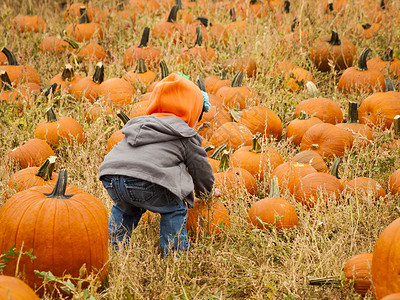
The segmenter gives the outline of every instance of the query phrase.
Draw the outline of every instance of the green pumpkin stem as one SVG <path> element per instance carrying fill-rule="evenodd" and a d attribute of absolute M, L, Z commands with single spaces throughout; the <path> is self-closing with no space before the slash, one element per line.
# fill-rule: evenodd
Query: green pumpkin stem
<path fill-rule="evenodd" d="M 242 86 L 242 82 L 244 77 L 244 73 L 240 71 L 238 71 L 235 75 L 231 83 L 231 87 L 240 87 Z"/>
<path fill-rule="evenodd" d="M 100 62 L 96 64 L 96 66 L 95 71 L 92 79 L 94 80 L 92 81 L 98 84 L 101 84 L 104 80 L 104 67 L 102 63 Z"/>
<path fill-rule="evenodd" d="M 138 47 L 141 48 L 147 47 L 149 39 L 150 29 L 149 27 L 145 27 L 143 31 L 143 32 L 140 43 Z"/>
<path fill-rule="evenodd" d="M 56 122 L 58 120 L 55 112 L 53 108 L 54 107 L 50 107 L 46 112 L 47 121 L 51 123 L 52 122 Z"/>
<path fill-rule="evenodd" d="M 311 116 L 304 111 L 300 111 L 298 119 L 301 120 L 306 120 L 311 118 Z"/>
<path fill-rule="evenodd" d="M 229 113 L 231 117 L 234 122 L 239 122 L 240 116 L 241 118 L 241 113 L 238 111 L 234 109 L 231 109 L 229 112 Z"/>
<path fill-rule="evenodd" d="M 69 81 L 73 80 L 75 76 L 73 68 L 71 64 L 66 64 L 61 76 L 64 81 L 69 80 Z"/>
<path fill-rule="evenodd" d="M 5 91 L 11 91 L 12 89 L 12 84 L 8 75 L 6 71 L 4 70 L 0 70 L 0 78 L 1 86 L 0 90 Z"/>
<path fill-rule="evenodd" d="M 35 175 L 42 178 L 45 181 L 51 180 L 52 178 L 53 172 L 55 167 L 55 163 L 57 158 L 56 156 L 50 156 L 43 164 L 38 170 Z"/>
<path fill-rule="evenodd" d="M 198 87 L 199 87 L 201 91 L 206 92 L 207 92 L 206 89 L 205 83 L 203 79 L 199 76 L 198 75 L 197 81 Z"/>
<path fill-rule="evenodd" d="M 58 177 L 56 183 L 52 192 L 50 193 L 45 193 L 43 194 L 47 196 L 47 198 L 64 199 L 68 199 L 72 197 L 74 195 L 67 195 L 65 194 L 67 185 L 67 171 L 64 169 L 58 173 Z"/>
<path fill-rule="evenodd" d="M 252 146 L 250 150 L 249 151 L 256 153 L 261 153 L 262 151 L 262 147 L 259 141 L 262 137 L 262 134 L 259 132 L 255 134 L 252 139 Z"/>
<path fill-rule="evenodd" d="M 386 62 L 390 62 L 394 61 L 393 54 L 393 49 L 389 48 L 385 51 L 385 53 L 381 58 L 382 60 Z"/>
<path fill-rule="evenodd" d="M 6 56 L 8 61 L 8 65 L 10 65 L 17 66 L 18 64 L 15 56 L 8 48 L 4 47 L 2 50 L 2 51 Z"/>
<path fill-rule="evenodd" d="M 135 71 L 140 74 L 146 73 L 147 72 L 147 68 L 145 62 L 143 58 L 139 58 L 141 59 L 138 59 L 137 64 Z"/>
<path fill-rule="evenodd" d="M 231 19 L 232 22 L 236 22 L 237 18 L 236 15 L 236 11 L 234 7 L 232 7 L 229 11 L 229 12 Z"/>
<path fill-rule="evenodd" d="M 182 0 L 175 0 L 175 4 L 178 8 L 179 9 L 183 10 L 181 9 L 183 9 Z"/>
<path fill-rule="evenodd" d="M 81 6 L 79 10 L 80 12 L 80 19 L 79 23 L 81 24 L 85 24 L 90 23 L 90 20 L 87 12 L 87 8 L 85 6 Z"/>
<path fill-rule="evenodd" d="M 338 179 L 340 179 L 339 174 L 339 168 L 341 161 L 341 159 L 337 157 L 335 158 L 330 171 L 330 174 L 334 176 Z"/>
<path fill-rule="evenodd" d="M 371 28 L 372 25 L 368 23 L 364 24 L 362 26 L 364 30 L 366 30 L 370 28 Z"/>
<path fill-rule="evenodd" d="M 167 77 L 170 73 L 168 69 L 168 67 L 165 61 L 163 60 L 160 61 L 161 75 L 161 79 L 163 79 Z"/>
<path fill-rule="evenodd" d="M 306 86 L 308 94 L 310 98 L 318 98 L 320 94 L 319 93 L 318 89 L 315 84 L 315 83 L 311 81 L 307 81 L 309 82 L 306 82 Z"/>
<path fill-rule="evenodd" d="M 215 146 L 211 145 L 206 145 L 208 146 L 203 147 L 206 152 L 207 152 L 211 151 L 215 149 Z"/>
<path fill-rule="evenodd" d="M 284 3 L 284 12 L 288 14 L 289 12 L 290 14 L 290 6 L 291 4 L 289 0 L 286 0 Z"/>
<path fill-rule="evenodd" d="M 223 144 L 221 145 L 215 149 L 213 153 L 212 153 L 210 157 L 211 159 L 220 160 L 222 155 L 223 151 L 226 150 L 227 146 L 227 144 Z"/>
<path fill-rule="evenodd" d="M 224 150 L 223 150 L 221 154 L 219 167 L 217 172 L 225 172 L 229 167 L 229 165 L 230 151 Z"/>
<path fill-rule="evenodd" d="M 358 104 L 357 102 L 349 101 L 348 112 L 348 123 L 358 123 Z"/>
<path fill-rule="evenodd" d="M 394 134 L 394 138 L 398 140 L 399 138 L 400 140 L 400 115 L 396 115 L 393 120 Z"/>
<path fill-rule="evenodd" d="M 337 46 L 341 45 L 341 40 L 340 40 L 337 32 L 336 31 L 332 31 L 330 40 L 327 42 L 333 46 Z"/>
<path fill-rule="evenodd" d="M 175 5 L 175 6 L 172 7 L 168 17 L 167 22 L 173 23 L 176 22 L 177 18 L 177 12 L 179 9 L 179 7 Z"/>
<path fill-rule="evenodd" d="M 196 26 L 196 40 L 194 46 L 197 46 L 201 47 L 203 42 L 203 35 L 202 26 L 198 26 L 197 28 Z"/>
<path fill-rule="evenodd" d="M 79 48 L 79 44 L 71 39 L 66 37 L 64 37 L 63 40 L 67 42 L 72 48 L 76 50 L 77 49 Z"/>
<path fill-rule="evenodd" d="M 227 80 L 228 78 L 227 77 L 227 73 L 225 69 L 222 69 L 220 75 L 221 79 L 223 80 Z"/>
<path fill-rule="evenodd" d="M 126 114 L 125 112 L 121 111 L 120 110 L 117 114 L 117 115 L 123 123 L 125 125 L 130 119 Z"/>
<path fill-rule="evenodd" d="M 394 91 L 396 91 L 392 80 L 390 80 L 392 79 L 388 77 L 384 79 L 385 83 L 385 92 Z"/>
<path fill-rule="evenodd" d="M 280 197 L 279 186 L 278 178 L 275 176 L 274 176 L 271 181 L 270 189 L 269 198 L 278 198 Z"/>
<path fill-rule="evenodd" d="M 27 0 L 26 3 L 26 14 L 27 16 L 31 16 L 33 15 L 33 11 L 32 4 L 30 0 Z"/>
<path fill-rule="evenodd" d="M 319 285 L 317 286 L 326 285 L 337 286 L 341 286 L 341 281 L 340 277 L 336 276 L 331 276 L 327 277 L 323 277 L 321 278 L 311 277 L 309 279 L 309 285 Z"/>

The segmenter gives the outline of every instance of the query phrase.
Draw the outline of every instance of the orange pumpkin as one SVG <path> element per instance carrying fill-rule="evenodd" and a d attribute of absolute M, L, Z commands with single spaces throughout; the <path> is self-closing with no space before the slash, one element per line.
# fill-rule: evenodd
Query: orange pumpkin
<path fill-rule="evenodd" d="M 104 66 L 100 61 L 96 66 L 94 74 L 92 77 L 86 77 L 71 85 L 71 94 L 78 100 L 88 99 L 92 103 L 95 101 L 99 94 L 98 90 L 100 85 L 104 80 Z"/>
<path fill-rule="evenodd" d="M 7 155 L 8 159 L 13 161 L 19 164 L 21 168 L 26 168 L 31 166 L 35 166 L 39 167 L 45 162 L 47 158 L 51 156 L 55 156 L 54 152 L 50 146 L 46 141 L 39 139 L 35 138 L 27 141 L 23 144 L 17 147 L 10 151 Z"/>
<path fill-rule="evenodd" d="M 75 52 L 77 56 L 80 61 L 89 61 L 87 62 L 94 61 L 100 61 L 105 59 L 106 57 L 106 53 L 102 46 L 97 43 L 93 41 L 91 41 L 91 42 L 84 46 L 76 50 Z"/>
<path fill-rule="evenodd" d="M 364 296 L 370 290 L 372 278 L 371 273 L 372 262 L 373 258 L 373 254 L 369 253 L 363 253 L 354 256 L 347 261 L 344 267 L 343 271 L 346 278 L 345 284 L 349 284 L 352 282 L 355 291 L 362 296 Z"/>
<path fill-rule="evenodd" d="M 36 15 L 22 15 L 20 14 L 13 18 L 12 24 L 13 28 L 17 29 L 18 31 L 22 33 L 27 32 L 44 32 L 48 30 L 48 26 L 46 21 L 41 17 Z"/>
<path fill-rule="evenodd" d="M 226 122 L 216 129 L 213 133 L 209 140 L 210 144 L 211 144 L 217 147 L 223 144 L 227 144 L 230 149 L 236 149 L 241 146 L 250 146 L 252 142 L 252 134 L 250 130 L 246 126 L 239 124 L 235 122 Z"/>
<path fill-rule="evenodd" d="M 385 77 L 392 77 L 392 76 L 396 79 L 400 77 L 400 60 L 396 58 L 393 57 L 393 49 L 389 48 L 388 48 L 385 53 L 382 57 L 373 58 L 367 61 L 367 67 L 370 69 L 375 69 L 385 75 Z"/>
<path fill-rule="evenodd" d="M 38 295 L 25 283 L 20 279 L 12 276 L 0 275 L 0 299 L 27 300 L 39 300 Z"/>
<path fill-rule="evenodd" d="M 38 47 L 38 52 L 54 54 L 52 55 L 58 55 L 78 48 L 79 46 L 75 43 L 73 41 L 69 40 L 62 39 L 54 36 L 50 36 L 42 40 Z"/>
<path fill-rule="evenodd" d="M 123 79 L 130 83 L 133 87 L 137 89 L 142 88 L 147 89 L 147 86 L 151 84 L 155 79 L 156 77 L 156 73 L 152 71 L 147 69 L 145 62 L 143 58 L 141 58 L 137 60 L 137 64 L 136 69 L 130 71 L 121 77 Z"/>
<path fill-rule="evenodd" d="M 322 122 L 319 118 L 315 117 L 311 117 L 303 111 L 301 111 L 299 117 L 299 118 L 292 120 L 288 125 L 286 131 L 286 136 L 290 141 L 292 143 L 297 146 L 299 146 L 301 142 L 301 140 L 304 134 L 308 129 L 317 124 Z"/>
<path fill-rule="evenodd" d="M 102 82 L 98 87 L 98 97 L 103 100 L 106 105 L 111 106 L 115 108 L 123 108 L 128 106 L 132 104 L 133 99 L 135 95 L 135 90 L 133 86 L 125 80 L 120 78 L 111 78 Z"/>
<path fill-rule="evenodd" d="M 321 156 L 316 152 L 312 150 L 305 150 L 300 152 L 293 157 L 291 161 L 310 165 L 318 172 L 329 172 L 329 170 L 325 162 Z"/>
<path fill-rule="evenodd" d="M 82 77 L 74 72 L 72 65 L 68 64 L 66 64 L 63 71 L 52 78 L 49 82 L 49 84 L 53 84 L 56 83 L 61 89 L 62 90 L 68 93 L 70 93 L 71 89 L 71 86 L 75 84 L 82 79 Z"/>
<path fill-rule="evenodd" d="M 80 6 L 80 19 L 79 24 L 72 24 L 68 25 L 66 32 L 67 36 L 74 38 L 78 42 L 88 41 L 92 38 L 101 39 L 103 38 L 103 29 L 101 25 L 97 23 L 91 23 L 85 6 Z"/>
<path fill-rule="evenodd" d="M 219 89 L 224 86 L 226 87 L 230 86 L 231 82 L 227 77 L 226 71 L 224 69 L 221 71 L 221 75 L 220 77 L 213 75 L 206 77 L 204 81 L 207 91 L 208 94 L 216 94 Z"/>
<path fill-rule="evenodd" d="M 344 193 L 348 193 L 353 196 L 372 196 L 373 199 L 379 199 L 380 197 L 385 198 L 386 194 L 385 190 L 383 188 L 378 182 L 371 178 L 363 177 L 357 177 L 353 179 L 349 181 L 348 181 L 344 188 Z"/>

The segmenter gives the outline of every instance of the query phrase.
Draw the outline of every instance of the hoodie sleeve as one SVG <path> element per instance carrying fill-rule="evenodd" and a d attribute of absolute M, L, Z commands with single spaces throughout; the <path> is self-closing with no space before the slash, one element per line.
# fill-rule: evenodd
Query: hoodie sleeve
<path fill-rule="evenodd" d="M 187 167 L 188 171 L 191 176 L 193 180 L 194 186 L 194 191 L 197 198 L 203 199 L 210 198 L 212 195 L 214 184 L 214 177 L 212 168 L 210 164 L 207 159 L 207 154 L 203 147 L 201 147 L 201 140 L 195 137 L 193 137 L 186 140 L 185 146 L 186 150 L 186 159 L 185 163 Z"/>

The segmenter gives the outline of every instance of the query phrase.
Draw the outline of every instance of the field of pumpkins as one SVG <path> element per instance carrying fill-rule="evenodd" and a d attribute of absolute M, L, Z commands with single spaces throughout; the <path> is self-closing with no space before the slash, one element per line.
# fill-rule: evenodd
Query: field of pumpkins
<path fill-rule="evenodd" d="M 245 0 L 151 0 L 23 1 L 3 0 L 0 4 L 0 268 L 0 299 L 363 299 L 400 299 L 400 91 L 400 2 L 396 0 Z M 159 246 L 159 215 L 146 212 L 126 249 L 113 250 L 109 241 L 107 223 L 113 203 L 98 178 L 99 167 L 105 156 L 124 136 L 121 129 L 130 119 L 145 115 L 152 92 L 157 83 L 174 72 L 192 81 L 209 94 L 211 108 L 194 127 L 202 138 L 221 196 L 189 209 L 187 224 L 192 249 L 178 257 L 163 258 Z"/>

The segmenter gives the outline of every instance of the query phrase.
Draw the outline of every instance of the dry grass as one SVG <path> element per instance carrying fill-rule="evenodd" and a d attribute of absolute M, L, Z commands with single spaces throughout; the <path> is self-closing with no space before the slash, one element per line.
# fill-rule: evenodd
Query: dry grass
<path fill-rule="evenodd" d="M 247 211 L 254 198 L 229 196 L 225 194 L 221 199 L 230 211 L 232 227 L 219 238 L 205 236 L 192 238 L 192 250 L 178 260 L 161 258 L 158 244 L 158 227 L 157 223 L 141 224 L 135 231 L 128 249 L 111 254 L 109 275 L 103 287 L 92 295 L 97 299 L 328 299 L 354 299 L 361 298 L 348 287 L 316 287 L 308 285 L 308 276 L 322 277 L 341 274 L 342 267 L 351 256 L 365 252 L 372 253 L 376 241 L 383 228 L 400 215 L 398 197 L 391 196 L 386 200 L 375 201 L 367 197 L 345 197 L 339 204 L 332 202 L 307 210 L 289 194 L 282 195 L 295 206 L 300 222 L 296 229 L 281 232 L 256 230 L 247 224 Z M 353 3 L 341 18 L 333 19 L 328 25 L 312 0 L 292 1 L 292 15 L 277 25 L 270 18 L 249 20 L 247 35 L 231 36 L 228 46 L 216 45 L 219 55 L 217 63 L 213 65 L 179 65 L 174 62 L 182 45 L 175 45 L 167 41 L 150 40 L 161 49 L 170 71 L 184 71 L 193 78 L 200 74 L 204 77 L 216 73 L 226 58 L 248 55 L 255 59 L 259 66 L 257 79 L 247 78 L 246 82 L 258 91 L 262 103 L 276 112 L 285 126 L 293 119 L 292 112 L 300 101 L 307 98 L 307 93 L 292 94 L 284 90 L 266 76 L 273 63 L 282 60 L 290 60 L 312 71 L 321 94 L 338 102 L 346 115 L 347 100 L 361 101 L 366 95 L 346 96 L 337 92 L 338 74 L 323 74 L 316 71 L 309 59 L 310 46 L 305 44 L 281 45 L 285 26 L 289 26 L 295 16 L 301 21 L 300 26 L 315 38 L 336 29 L 354 42 L 358 53 L 366 46 L 370 47 L 374 56 L 381 55 L 387 46 L 397 47 L 400 31 L 396 26 L 389 26 L 373 39 L 366 42 L 350 31 L 348 24 L 358 21 L 365 22 L 367 17 L 361 6 Z M 6 187 L 7 180 L 18 168 L 5 160 L 7 152 L 32 137 L 35 126 L 44 119 L 44 111 L 54 103 L 57 114 L 74 118 L 84 127 L 86 138 L 84 146 L 63 146 L 57 149 L 57 170 L 68 168 L 69 183 L 99 198 L 110 212 L 112 203 L 98 179 L 98 167 L 105 155 L 107 138 L 122 125 L 117 119 L 100 119 L 89 125 L 83 115 L 89 103 L 78 103 L 68 95 L 57 95 L 50 99 L 42 99 L 29 108 L 19 109 L 14 106 L 0 105 L 0 207 L 6 202 L 5 194 L 14 192 Z M 63 11 L 56 2 L 42 2 L 33 9 L 47 20 L 51 32 L 43 34 L 20 34 L 11 28 L 11 18 L 25 10 L 24 4 L 17 6 L 12 0 L 6 0 L 0 7 L 0 34 L 3 38 L 0 47 L 6 46 L 16 52 L 19 63 L 33 66 L 41 74 L 43 86 L 69 62 L 73 62 L 72 57 L 44 55 L 37 52 L 37 47 L 44 36 L 60 33 L 67 26 L 62 17 Z M 351 179 L 357 176 L 372 177 L 385 187 L 390 174 L 400 166 L 397 152 L 383 151 L 380 146 L 388 137 L 387 132 L 375 131 L 375 144 L 362 150 L 354 149 L 346 153 L 340 175 Z M 167 10 L 155 16 L 138 16 L 136 23 L 110 18 L 102 44 L 108 54 L 105 64 L 107 78 L 122 76 L 125 72 L 122 63 L 123 54 L 128 47 L 139 42 L 144 26 L 152 27 L 166 16 Z M 280 152 L 286 162 L 299 150 L 284 140 L 270 144 Z M 220 11 L 209 10 L 211 22 L 228 23 L 228 16 Z M 83 76 L 92 75 L 95 63 L 78 65 L 78 72 Z M 259 183 L 259 197 L 267 196 L 267 184 Z M 116 1 L 95 1 L 101 7 L 112 7 Z M 399 11 L 400 5 L 395 1 L 387 1 L 389 6 Z M 400 49 L 394 48 L 396 57 Z M 82 298 L 82 294 L 77 294 L 76 299 Z M 366 299 L 373 299 L 369 293 Z"/>

